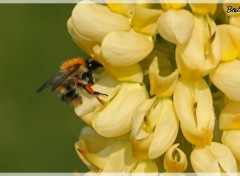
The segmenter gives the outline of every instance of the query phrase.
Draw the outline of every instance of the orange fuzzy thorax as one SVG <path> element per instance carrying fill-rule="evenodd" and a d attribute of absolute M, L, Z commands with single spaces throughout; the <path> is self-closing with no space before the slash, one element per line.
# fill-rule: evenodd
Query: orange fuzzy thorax
<path fill-rule="evenodd" d="M 84 68 L 86 66 L 86 62 L 85 61 L 82 57 L 77 57 L 79 58 L 74 58 L 66 61 L 62 64 L 60 68 L 61 68 L 61 70 L 67 71 L 75 65 L 78 65 L 79 64 L 83 66 Z"/>

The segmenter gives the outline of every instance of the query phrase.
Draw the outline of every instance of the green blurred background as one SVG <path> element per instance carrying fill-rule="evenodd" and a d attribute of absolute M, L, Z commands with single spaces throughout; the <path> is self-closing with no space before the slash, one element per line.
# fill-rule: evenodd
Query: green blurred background
<path fill-rule="evenodd" d="M 74 145 L 84 124 L 74 113 L 73 108 L 66 104 L 60 101 L 55 93 L 51 93 L 49 89 L 40 94 L 35 93 L 36 89 L 45 81 L 58 71 L 59 65 L 66 59 L 83 55 L 83 52 L 75 45 L 67 31 L 66 23 L 75 4 L 0 4 L 0 107 L 0 172 L 75 172 L 73 171 L 83 172 L 87 170 L 75 152 Z"/>

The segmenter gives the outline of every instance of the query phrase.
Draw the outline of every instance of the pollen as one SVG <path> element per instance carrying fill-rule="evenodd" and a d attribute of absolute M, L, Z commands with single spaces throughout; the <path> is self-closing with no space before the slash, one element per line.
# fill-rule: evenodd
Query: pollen
<path fill-rule="evenodd" d="M 86 67 L 86 63 L 85 60 L 81 57 L 76 58 L 70 59 L 66 61 L 62 64 L 60 68 L 61 68 L 61 70 L 67 71 L 74 66 L 79 64 L 83 66 L 84 67 Z"/>

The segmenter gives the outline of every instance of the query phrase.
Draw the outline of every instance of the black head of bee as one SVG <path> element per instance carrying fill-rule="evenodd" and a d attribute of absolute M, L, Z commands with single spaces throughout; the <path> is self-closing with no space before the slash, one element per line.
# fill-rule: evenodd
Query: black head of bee
<path fill-rule="evenodd" d="M 89 70 L 93 70 L 99 67 L 102 67 L 102 64 L 98 63 L 98 62 L 91 59 L 92 58 L 87 58 L 86 61 L 86 65 Z"/>

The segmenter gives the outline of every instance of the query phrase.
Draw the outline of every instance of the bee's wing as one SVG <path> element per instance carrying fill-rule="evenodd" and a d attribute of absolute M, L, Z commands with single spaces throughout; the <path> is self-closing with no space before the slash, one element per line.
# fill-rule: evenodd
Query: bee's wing
<path fill-rule="evenodd" d="M 58 87 L 72 74 L 78 69 L 80 65 L 76 65 L 72 67 L 72 68 L 65 72 L 60 72 L 52 77 L 41 86 L 37 89 L 37 93 L 41 92 L 42 91 L 49 86 L 51 86 L 52 84 L 52 86 L 51 90 L 53 91 Z"/>

